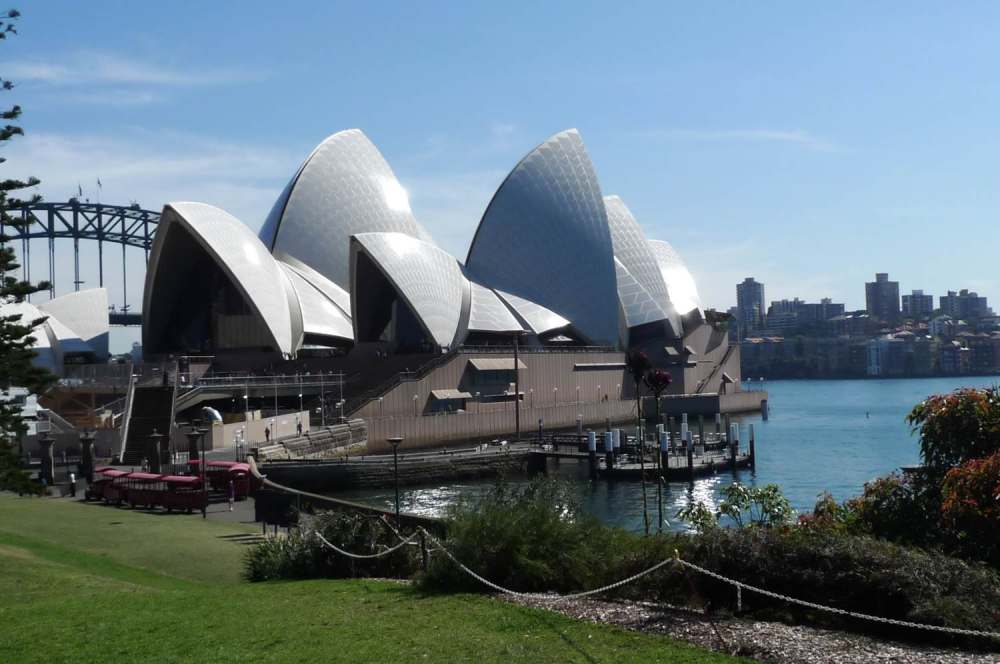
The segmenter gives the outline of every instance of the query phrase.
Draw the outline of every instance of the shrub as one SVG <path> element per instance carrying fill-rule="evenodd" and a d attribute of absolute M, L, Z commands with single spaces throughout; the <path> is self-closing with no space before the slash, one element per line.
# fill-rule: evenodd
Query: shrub
<path fill-rule="evenodd" d="M 677 512 L 678 518 L 690 522 L 699 533 L 718 527 L 721 519 L 725 518 L 738 528 L 749 527 L 761 527 L 766 528 L 789 524 L 794 514 L 794 510 L 777 485 L 769 484 L 763 487 L 748 486 L 736 482 L 722 489 L 723 499 L 714 513 L 701 502 L 692 503 Z"/>
<path fill-rule="evenodd" d="M 931 624 L 992 631 L 1000 630 L 1000 579 L 995 571 L 939 554 L 908 548 L 869 537 L 825 533 L 802 528 L 776 529 L 719 529 L 690 539 L 681 556 L 722 575 L 803 600 L 862 613 Z M 828 625 L 884 633 L 912 639 L 928 635 L 910 630 L 899 630 L 811 610 L 749 592 L 743 592 L 743 609 L 763 617 L 778 615 Z M 692 572 L 691 581 L 714 608 L 735 609 L 735 590 L 728 585 Z M 670 597 L 685 589 L 673 570 L 662 577 L 661 597 Z"/>
<path fill-rule="evenodd" d="M 916 406 L 907 417 L 907 421 L 920 436 L 921 453 L 924 463 L 932 473 L 941 476 L 951 468 L 968 460 L 986 457 L 1000 450 L 1000 386 L 984 389 L 961 389 L 948 394 L 931 396 Z"/>
<path fill-rule="evenodd" d="M 351 559 L 332 550 L 320 541 L 313 533 L 318 531 L 330 542 L 347 551 L 359 554 L 371 554 L 386 550 L 399 542 L 398 538 L 381 520 L 364 515 L 335 512 L 322 512 L 312 516 L 304 514 L 299 515 L 299 527 L 289 531 L 287 537 L 276 537 L 250 549 L 245 560 L 244 576 L 251 581 L 261 581 L 281 579 L 376 577 L 391 578 L 408 578 L 416 572 L 419 562 L 419 551 L 414 551 L 414 547 L 405 546 L 387 556 L 364 560 Z"/>
<path fill-rule="evenodd" d="M 937 482 L 923 473 L 916 472 L 904 474 L 894 473 L 871 481 L 865 484 L 862 495 L 845 501 L 844 507 L 853 514 L 851 531 L 866 534 L 904 544 L 923 546 L 932 546 L 940 543 L 941 535 L 938 525 L 940 504 L 940 494 Z"/>
<path fill-rule="evenodd" d="M 942 488 L 941 520 L 949 535 L 951 544 L 956 552 L 967 557 L 975 557 L 1000 567 L 1000 484 L 1000 451 L 984 459 L 972 460 L 954 468 L 947 473 Z"/>
<path fill-rule="evenodd" d="M 455 506 L 449 514 L 448 536 L 445 544 L 456 557 L 477 573 L 505 587 L 521 591 L 573 591 L 598 585 L 609 566 L 618 566 L 615 542 L 629 535 L 603 526 L 597 519 L 582 510 L 573 491 L 563 482 L 542 478 L 518 488 L 499 481 L 478 503 L 463 502 Z M 428 588 L 450 590 L 483 590 L 483 586 L 460 570 L 443 555 L 434 555 L 423 585 Z"/>

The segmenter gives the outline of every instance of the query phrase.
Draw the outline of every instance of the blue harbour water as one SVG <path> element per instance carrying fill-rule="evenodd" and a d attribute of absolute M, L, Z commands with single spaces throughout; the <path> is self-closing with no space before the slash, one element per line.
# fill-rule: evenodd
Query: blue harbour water
<path fill-rule="evenodd" d="M 859 493 L 865 482 L 903 466 L 919 463 L 918 442 L 903 419 L 914 405 L 931 394 L 943 393 L 962 387 L 984 387 L 998 383 L 998 378 L 963 377 L 934 379 L 774 381 L 767 383 L 771 408 L 768 422 L 758 416 L 737 418 L 744 427 L 753 421 L 756 431 L 757 472 L 739 471 L 738 481 L 755 485 L 778 484 L 798 512 L 811 510 L 818 496 L 827 491 L 839 501 Z M 585 463 L 562 461 L 555 474 L 573 482 L 586 509 L 608 523 L 634 530 L 643 529 L 641 494 L 639 482 L 589 482 Z M 490 481 L 407 488 L 401 490 L 401 510 L 428 515 L 442 515 L 449 505 L 462 498 L 474 500 L 492 486 Z M 668 484 L 664 497 L 665 528 L 684 528 L 674 517 L 678 509 L 697 499 L 713 507 L 719 499 L 719 490 L 735 479 L 730 471 L 720 471 L 717 475 L 698 479 L 692 484 L 683 481 Z M 336 494 L 391 509 L 393 503 L 392 489 Z M 657 519 L 656 490 L 651 485 L 646 491 L 652 521 Z"/>

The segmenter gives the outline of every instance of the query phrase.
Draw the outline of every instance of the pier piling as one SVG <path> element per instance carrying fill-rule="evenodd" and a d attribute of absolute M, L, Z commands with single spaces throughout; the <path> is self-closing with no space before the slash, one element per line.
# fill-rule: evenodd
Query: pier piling
<path fill-rule="evenodd" d="M 750 423 L 749 426 L 749 458 L 751 470 L 755 472 L 755 435 L 754 424 Z"/>
<path fill-rule="evenodd" d="M 688 429 L 685 443 L 686 445 L 686 451 L 689 479 L 693 482 L 695 475 L 695 471 L 693 459 L 693 444 L 691 432 Z"/>
<path fill-rule="evenodd" d="M 610 475 L 614 468 L 614 434 L 610 431 L 606 431 L 604 435 L 604 446 L 606 457 L 606 468 Z"/>
<path fill-rule="evenodd" d="M 589 474 L 592 481 L 598 479 L 598 466 L 596 448 L 596 433 L 592 431 L 587 431 L 587 438 L 588 456 Z"/>

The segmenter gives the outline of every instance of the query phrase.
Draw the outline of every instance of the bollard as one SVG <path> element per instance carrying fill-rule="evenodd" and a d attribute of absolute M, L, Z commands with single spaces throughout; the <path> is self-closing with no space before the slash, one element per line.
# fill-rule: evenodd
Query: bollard
<path fill-rule="evenodd" d="M 39 450 L 41 460 L 39 476 L 39 480 L 44 482 L 47 487 L 54 483 L 54 468 L 53 449 L 54 439 L 51 438 L 48 432 L 44 432 L 38 440 Z"/>
<path fill-rule="evenodd" d="M 729 444 L 731 468 L 734 474 L 737 472 L 737 456 L 739 444 L 739 424 L 733 424 L 730 428 L 730 439 Z"/>
<path fill-rule="evenodd" d="M 88 430 L 84 430 L 80 437 L 81 447 L 81 461 L 80 468 L 82 477 L 86 480 L 88 484 L 93 483 L 94 455 L 94 435 Z"/>
<path fill-rule="evenodd" d="M 750 423 L 749 426 L 749 458 L 751 470 L 755 472 L 755 433 L 754 424 Z"/>
<path fill-rule="evenodd" d="M 693 446 L 692 435 L 690 431 L 688 431 L 686 441 L 685 439 L 689 479 L 693 481 L 695 474 L 693 459 Z"/>
<path fill-rule="evenodd" d="M 422 529 L 419 536 L 421 552 L 421 564 L 422 570 L 425 574 L 428 570 L 428 551 L 426 543 L 426 538 Z"/>
<path fill-rule="evenodd" d="M 596 449 L 596 433 L 592 431 L 587 431 L 587 439 L 588 459 L 590 479 L 595 481 L 598 477 L 598 467 Z"/>
<path fill-rule="evenodd" d="M 614 464 L 614 435 L 610 430 L 604 433 L 604 448 L 606 456 L 606 468 L 609 473 L 613 470 Z"/>

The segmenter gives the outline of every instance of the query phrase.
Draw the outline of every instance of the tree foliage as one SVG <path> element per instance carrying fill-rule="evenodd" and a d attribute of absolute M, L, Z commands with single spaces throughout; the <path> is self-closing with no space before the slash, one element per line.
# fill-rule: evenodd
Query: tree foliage
<path fill-rule="evenodd" d="M 952 534 L 954 546 L 958 552 L 968 557 L 976 557 L 1000 567 L 1000 476 L 1000 451 L 984 459 L 974 459 L 954 468 L 947 473 L 942 488 L 941 522 L 943 526 Z"/>
<path fill-rule="evenodd" d="M 42 323 L 45 318 L 24 321 L 21 315 L 0 316 L 0 391 L 7 392 L 14 386 L 26 388 L 34 393 L 41 393 L 55 380 L 48 371 L 32 365 L 34 339 L 31 335 L 33 328 Z M 27 474 L 22 470 L 15 446 L 17 439 L 26 432 L 19 405 L 9 398 L 0 397 L 0 488 L 21 491 L 28 489 Z M 10 237 L 4 233 L 0 237 L 0 304 L 20 303 L 31 293 L 49 288 L 45 282 L 33 285 L 14 276 L 20 266 L 13 248 L 9 247 Z M 18 178 L 3 177 L 0 181 L 0 223 L 4 229 L 19 229 L 26 225 L 12 210 L 37 201 L 39 197 L 35 193 L 23 198 L 16 194 L 40 184 L 36 177 Z M 0 130 L 0 145 L 24 134 L 23 129 L 16 123 L 22 112 L 21 106 L 15 105 L 0 110 L 0 118 L 4 123 Z M 16 24 L 21 14 L 16 10 L 10 10 L 0 17 L 0 41 L 17 34 Z M 0 77 L 0 88 L 7 93 L 15 88 L 12 81 Z M 0 155 L 0 165 L 7 160 Z"/>
<path fill-rule="evenodd" d="M 1000 450 L 1000 386 L 982 389 L 960 389 L 948 394 L 931 396 L 916 406 L 907 417 L 907 421 L 920 436 L 921 454 L 925 465 L 930 472 L 942 477 L 950 468 L 969 460 L 986 457 Z"/>

